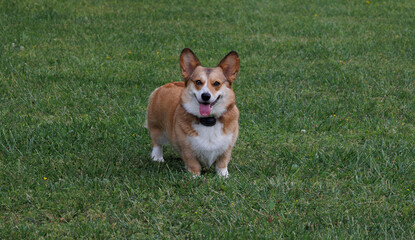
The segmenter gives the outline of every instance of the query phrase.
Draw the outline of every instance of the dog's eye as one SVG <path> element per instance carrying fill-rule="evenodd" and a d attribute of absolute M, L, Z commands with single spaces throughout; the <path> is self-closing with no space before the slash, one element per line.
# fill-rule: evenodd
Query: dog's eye
<path fill-rule="evenodd" d="M 213 82 L 215 83 L 212 85 L 216 87 L 220 85 L 220 82 L 216 81 L 217 82 Z"/>
<path fill-rule="evenodd" d="M 195 83 L 197 85 L 202 85 L 202 82 L 200 80 L 196 80 Z"/>

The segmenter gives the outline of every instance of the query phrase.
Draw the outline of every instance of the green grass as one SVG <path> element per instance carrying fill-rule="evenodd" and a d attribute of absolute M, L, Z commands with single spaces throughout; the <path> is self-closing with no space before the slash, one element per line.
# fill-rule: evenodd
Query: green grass
<path fill-rule="evenodd" d="M 415 2 L 411 0 L 387 1 L 298 0 L 294 1 L 213 1 L 65 1 L 40 0 L 36 1 L 0 1 L 0 239 L 108 238 L 163 239 L 229 239 L 326 238 L 415 239 L 415 63 Z M 240 111 L 240 134 L 229 168 L 231 177 L 225 180 L 217 177 L 212 169 L 205 171 L 199 179 L 191 179 L 178 155 L 169 148 L 165 150 L 166 163 L 158 164 L 150 161 L 151 144 L 147 131 L 143 126 L 148 95 L 157 87 L 168 82 L 181 80 L 178 58 L 183 47 L 191 47 L 205 66 L 215 66 L 230 50 L 237 50 L 241 59 L 241 70 L 234 86 Z"/>

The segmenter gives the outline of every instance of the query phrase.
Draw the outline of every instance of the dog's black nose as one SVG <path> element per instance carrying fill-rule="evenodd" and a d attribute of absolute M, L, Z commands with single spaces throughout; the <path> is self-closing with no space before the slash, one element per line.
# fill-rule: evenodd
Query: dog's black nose
<path fill-rule="evenodd" d="M 204 92 L 206 93 L 202 93 L 201 98 L 202 96 L 202 100 L 207 101 L 209 100 L 211 96 L 210 93 Z"/>

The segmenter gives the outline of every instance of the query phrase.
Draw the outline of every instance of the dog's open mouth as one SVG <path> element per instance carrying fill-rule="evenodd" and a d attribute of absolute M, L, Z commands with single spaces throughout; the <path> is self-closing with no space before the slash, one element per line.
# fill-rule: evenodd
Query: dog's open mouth
<path fill-rule="evenodd" d="M 218 96 L 218 98 L 213 102 L 209 104 L 210 103 L 203 103 L 199 102 L 199 110 L 201 115 L 205 117 L 210 115 L 211 109 L 215 103 L 219 100 L 220 96 Z"/>

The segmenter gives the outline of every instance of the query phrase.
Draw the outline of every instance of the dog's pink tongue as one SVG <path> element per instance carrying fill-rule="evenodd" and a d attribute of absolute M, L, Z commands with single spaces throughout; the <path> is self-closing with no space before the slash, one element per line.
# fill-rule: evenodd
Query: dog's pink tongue
<path fill-rule="evenodd" d="M 211 109 L 209 104 L 200 104 L 199 110 L 201 115 L 204 116 L 208 116 L 210 113 Z"/>

